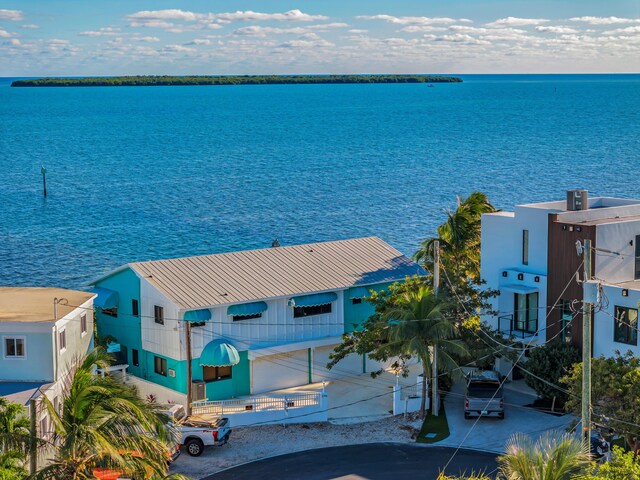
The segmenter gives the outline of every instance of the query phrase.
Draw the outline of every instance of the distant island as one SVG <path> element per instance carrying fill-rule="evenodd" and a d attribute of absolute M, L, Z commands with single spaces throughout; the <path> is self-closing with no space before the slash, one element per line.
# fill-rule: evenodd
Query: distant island
<path fill-rule="evenodd" d="M 413 75 L 401 75 L 253 75 L 187 76 L 133 76 L 99 77 L 57 78 L 45 78 L 13 81 L 11 87 L 88 87 L 111 86 L 178 86 L 201 85 L 252 85 L 275 84 L 351 84 L 384 83 L 453 83 L 463 82 L 461 78 L 448 76 Z"/>

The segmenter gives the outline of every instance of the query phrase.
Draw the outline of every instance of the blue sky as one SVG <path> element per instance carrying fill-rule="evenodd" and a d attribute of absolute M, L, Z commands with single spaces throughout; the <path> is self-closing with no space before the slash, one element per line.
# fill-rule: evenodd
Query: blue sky
<path fill-rule="evenodd" d="M 165 0 L 142 1 L 128 0 L 38 0 L 1 0 L 0 5 L 0 76 L 155 74 L 348 73 L 384 72 L 399 73 L 510 73 L 640 72 L 640 0 L 490 0 L 450 0 L 437 2 L 429 0 L 314 0 L 281 1 Z"/>

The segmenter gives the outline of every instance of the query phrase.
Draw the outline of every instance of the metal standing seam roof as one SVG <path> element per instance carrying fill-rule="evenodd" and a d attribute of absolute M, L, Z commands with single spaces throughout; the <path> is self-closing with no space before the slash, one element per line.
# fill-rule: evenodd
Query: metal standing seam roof
<path fill-rule="evenodd" d="M 355 239 L 270 248 L 209 255 L 132 263 L 128 265 L 139 275 L 144 278 L 182 309 L 201 308 L 316 292 L 344 289 L 356 285 L 368 285 L 401 280 L 408 276 L 426 273 L 421 267 L 378 237 L 368 237 Z"/>

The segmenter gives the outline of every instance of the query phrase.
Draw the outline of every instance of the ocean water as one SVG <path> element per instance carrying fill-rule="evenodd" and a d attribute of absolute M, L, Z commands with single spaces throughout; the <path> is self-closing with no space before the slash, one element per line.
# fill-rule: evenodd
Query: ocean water
<path fill-rule="evenodd" d="M 516 203 L 562 199 L 567 188 L 587 188 L 592 194 L 640 198 L 640 75 L 465 75 L 463 84 L 411 85 L 293 85 L 197 87 L 9 88 L 11 79 L 0 79 L 0 285 L 49 285 L 77 287 L 125 262 L 266 247 L 277 237 L 282 245 L 374 235 L 378 235 L 408 255 L 443 221 L 445 209 L 455 207 L 456 196 L 483 189 L 498 208 L 510 208 Z M 47 168 L 48 198 L 42 199 L 41 165 Z"/>

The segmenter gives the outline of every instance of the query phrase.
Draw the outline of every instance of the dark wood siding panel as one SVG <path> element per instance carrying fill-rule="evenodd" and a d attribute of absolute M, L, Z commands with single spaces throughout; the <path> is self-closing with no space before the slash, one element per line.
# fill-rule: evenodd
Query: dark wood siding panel
<path fill-rule="evenodd" d="M 585 239 L 590 239 L 595 248 L 596 234 L 596 226 L 564 224 L 557 221 L 557 214 L 549 215 L 548 240 L 547 315 L 548 313 L 546 337 L 549 340 L 559 334 L 562 327 L 561 322 L 561 308 L 550 309 L 558 299 L 575 300 L 582 301 L 583 297 L 582 285 L 575 281 L 575 273 L 581 265 L 583 258 L 577 254 L 576 241 L 584 242 Z M 572 343 L 581 350 L 582 342 L 582 318 L 579 314 L 572 323 Z M 584 269 L 580 268 L 580 279 L 584 279 Z M 576 227 L 580 227 L 582 231 L 577 231 Z M 573 231 L 568 227 L 573 226 Z M 566 292 L 562 293 L 566 286 Z M 566 225 L 566 229 L 562 228 Z"/>

